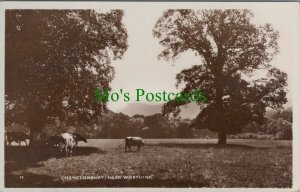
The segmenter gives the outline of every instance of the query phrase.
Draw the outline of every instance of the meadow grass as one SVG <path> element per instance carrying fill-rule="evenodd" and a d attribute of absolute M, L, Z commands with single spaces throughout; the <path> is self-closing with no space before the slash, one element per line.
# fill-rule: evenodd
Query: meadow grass
<path fill-rule="evenodd" d="M 140 152 L 136 152 L 133 146 L 133 152 L 125 153 L 122 140 L 116 139 L 99 139 L 97 140 L 88 140 L 88 144 L 80 144 L 80 147 L 75 150 L 73 157 L 66 157 L 54 148 L 45 148 L 33 151 L 25 147 L 9 147 L 5 149 L 5 183 L 6 187 L 215 187 L 220 188 L 224 187 L 231 188 L 239 187 L 266 188 L 270 187 L 279 188 L 288 188 L 292 187 L 292 152 L 291 141 L 265 140 L 248 140 L 238 139 L 228 140 L 228 145 L 224 146 L 218 146 L 215 139 L 151 139 L 147 140 L 147 144 Z M 110 179 L 88 180 L 62 180 L 60 176 L 151 176 L 151 179 Z"/>

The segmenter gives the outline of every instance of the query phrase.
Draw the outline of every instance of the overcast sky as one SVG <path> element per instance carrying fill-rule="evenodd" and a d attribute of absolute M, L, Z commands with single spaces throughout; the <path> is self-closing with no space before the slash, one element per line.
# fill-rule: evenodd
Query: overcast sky
<path fill-rule="evenodd" d="M 161 7 L 149 7 L 145 6 L 137 9 L 133 7 L 125 10 L 125 14 L 123 21 L 128 31 L 128 43 L 129 47 L 122 60 L 115 61 L 113 65 L 116 71 L 115 78 L 112 83 L 112 90 L 117 91 L 122 88 L 125 91 L 129 91 L 132 98 L 136 88 L 142 88 L 146 91 L 156 92 L 165 90 L 168 91 L 180 92 L 175 87 L 175 77 L 182 69 L 189 68 L 191 65 L 200 64 L 200 59 L 190 52 L 182 54 L 181 58 L 173 62 L 167 62 L 163 60 L 158 60 L 157 56 L 163 48 L 158 42 L 157 38 L 153 38 L 152 31 L 153 27 L 165 8 Z M 280 35 L 279 42 L 280 53 L 276 56 L 272 62 L 273 65 L 287 72 L 289 78 L 291 74 L 292 52 L 293 33 L 292 26 L 290 22 L 294 14 L 291 10 L 289 6 L 277 6 L 273 7 L 269 6 L 261 6 L 250 10 L 252 10 L 254 14 L 253 22 L 256 24 L 260 24 L 271 23 L 276 30 L 278 30 Z M 108 105 L 110 109 L 116 112 L 120 112 L 128 104 L 120 100 L 117 102 L 110 102 Z M 288 96 L 288 102 L 286 106 L 291 106 L 291 94 L 289 91 Z M 291 78 L 288 79 L 288 89 L 291 90 Z M 130 102 L 134 102 L 132 99 Z"/>

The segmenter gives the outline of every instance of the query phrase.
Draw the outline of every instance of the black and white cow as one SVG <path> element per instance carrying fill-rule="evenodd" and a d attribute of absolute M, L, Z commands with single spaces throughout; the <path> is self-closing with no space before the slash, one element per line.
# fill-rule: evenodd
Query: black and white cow
<path fill-rule="evenodd" d="M 72 156 L 73 150 L 76 145 L 76 142 L 74 137 L 73 134 L 69 133 L 62 133 L 61 135 L 62 137 L 65 141 L 65 143 L 60 143 L 59 146 L 61 150 L 64 150 L 65 148 L 66 156 L 68 156 L 68 155 Z"/>
<path fill-rule="evenodd" d="M 145 145 L 145 141 L 140 137 L 127 137 L 124 139 L 125 143 L 125 152 L 127 152 L 127 149 L 128 147 L 130 152 L 131 150 L 131 146 L 137 146 L 137 151 L 139 152 L 141 147 Z"/>

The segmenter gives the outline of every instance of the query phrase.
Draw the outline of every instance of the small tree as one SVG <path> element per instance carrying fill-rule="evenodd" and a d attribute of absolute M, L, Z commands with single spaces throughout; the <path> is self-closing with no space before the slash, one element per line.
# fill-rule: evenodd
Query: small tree
<path fill-rule="evenodd" d="M 283 119 L 288 121 L 292 123 L 293 121 L 293 115 L 292 108 L 290 108 L 276 112 L 273 116 L 272 114 L 271 118 L 276 119 L 282 118 Z"/>
<path fill-rule="evenodd" d="M 226 134 L 239 132 L 243 126 L 251 122 L 263 123 L 266 107 L 275 108 L 281 108 L 283 104 L 287 102 L 285 89 L 287 77 L 286 73 L 280 71 L 270 65 L 271 60 L 278 52 L 278 32 L 274 30 L 270 24 L 262 26 L 257 26 L 250 21 L 253 15 L 249 10 L 166 10 L 156 23 L 153 32 L 154 36 L 159 39 L 159 43 L 165 48 L 158 57 L 168 60 L 175 59 L 182 53 L 186 51 L 192 51 L 199 56 L 200 65 L 195 65 L 188 69 L 181 71 L 176 77 L 177 81 L 177 85 L 184 84 L 183 92 L 192 92 L 196 87 L 204 93 L 208 100 L 204 103 L 198 103 L 200 106 L 200 112 L 195 121 L 194 127 L 205 129 L 209 129 L 218 133 L 219 140 L 219 144 L 226 144 Z M 180 111 L 180 106 L 188 103 L 171 102 L 164 105 L 162 110 L 164 114 L 168 114 L 172 113 L 176 116 Z M 254 79 L 253 74 L 259 70 L 264 70 L 267 74 L 265 78 Z"/>

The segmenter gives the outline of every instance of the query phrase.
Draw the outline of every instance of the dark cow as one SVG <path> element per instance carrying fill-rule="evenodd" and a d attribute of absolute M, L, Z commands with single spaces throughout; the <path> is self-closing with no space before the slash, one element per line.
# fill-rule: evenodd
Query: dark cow
<path fill-rule="evenodd" d="M 128 147 L 131 152 L 131 146 L 137 146 L 137 151 L 139 152 L 141 147 L 145 145 L 145 141 L 140 137 L 127 137 L 123 140 L 125 140 L 125 152 L 127 152 L 127 149 Z"/>
<path fill-rule="evenodd" d="M 56 145 L 60 146 L 58 145 L 63 144 L 65 143 L 65 139 L 60 135 L 55 135 L 53 136 L 49 136 L 47 139 L 47 145 L 50 146 L 58 146 Z"/>
<path fill-rule="evenodd" d="M 85 142 L 86 143 L 87 143 L 87 139 L 84 137 L 76 133 L 72 133 L 74 140 L 75 138 L 76 146 L 78 146 L 78 142 L 81 141 Z"/>
<path fill-rule="evenodd" d="M 37 148 L 45 146 L 47 143 L 47 134 L 43 132 L 34 132 L 31 136 L 30 142 L 32 143 L 30 145 L 35 148 Z"/>
<path fill-rule="evenodd" d="M 30 138 L 29 135 L 26 134 L 22 132 L 6 132 L 6 142 L 8 146 L 11 146 L 11 143 L 14 142 L 18 143 L 20 147 L 22 141 L 24 141 L 27 147 L 27 142 L 26 140 Z"/>

